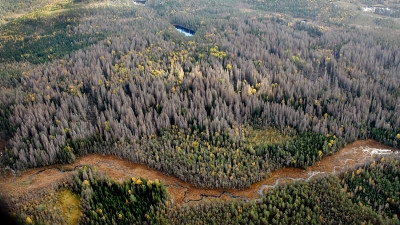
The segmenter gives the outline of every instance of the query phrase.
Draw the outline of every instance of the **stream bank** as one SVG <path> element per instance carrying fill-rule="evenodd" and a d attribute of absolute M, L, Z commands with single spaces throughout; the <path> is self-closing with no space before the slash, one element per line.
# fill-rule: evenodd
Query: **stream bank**
<path fill-rule="evenodd" d="M 261 181 L 254 184 L 249 188 L 243 190 L 231 189 L 210 189 L 198 188 L 175 177 L 166 175 L 160 172 L 141 164 L 136 164 L 129 161 L 112 156 L 108 156 L 96 154 L 87 155 L 78 159 L 73 164 L 67 165 L 55 165 L 27 170 L 15 175 L 9 173 L 5 178 L 0 180 L 0 195 L 9 198 L 19 198 L 23 196 L 27 193 L 34 193 L 45 190 L 66 181 L 78 168 L 87 165 L 96 167 L 98 171 L 103 173 L 115 180 L 120 181 L 133 177 L 142 177 L 153 180 L 158 179 L 164 183 L 174 203 L 180 205 L 203 200 L 216 198 L 225 200 L 230 199 L 254 200 L 260 198 L 264 192 L 281 184 L 298 180 L 303 180 L 307 181 L 321 176 L 325 176 L 331 174 L 338 174 L 352 168 L 360 166 L 370 161 L 379 155 L 398 154 L 399 152 L 375 141 L 371 140 L 361 140 L 348 145 L 334 154 L 325 158 L 306 169 L 292 168 L 283 168 L 271 173 L 269 177 Z"/>

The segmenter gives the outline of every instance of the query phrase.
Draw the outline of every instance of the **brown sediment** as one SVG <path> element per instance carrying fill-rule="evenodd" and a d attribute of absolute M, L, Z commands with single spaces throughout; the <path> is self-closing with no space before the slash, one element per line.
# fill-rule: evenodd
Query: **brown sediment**
<path fill-rule="evenodd" d="M 325 158 L 304 170 L 296 168 L 283 168 L 271 173 L 269 177 L 261 181 L 254 184 L 249 188 L 243 190 L 229 189 L 212 189 L 198 188 L 173 176 L 169 176 L 141 164 L 137 164 L 112 156 L 107 156 L 96 154 L 87 155 L 78 159 L 75 163 L 68 165 L 55 165 L 27 170 L 22 172 L 14 177 L 11 173 L 4 179 L 0 179 L 0 194 L 6 197 L 18 198 L 27 193 L 45 189 L 65 181 L 69 177 L 74 173 L 75 168 L 85 165 L 90 165 L 95 167 L 98 171 L 103 173 L 113 179 L 122 181 L 134 177 L 141 177 L 152 180 L 158 179 L 164 183 L 173 201 L 178 205 L 200 201 L 200 200 L 218 198 L 222 200 L 227 199 L 235 198 L 251 200 L 259 198 L 263 191 L 281 184 L 298 180 L 309 180 L 319 176 L 324 176 L 328 174 L 334 174 L 342 172 L 348 169 L 365 163 L 373 159 L 373 151 L 366 151 L 373 148 L 378 149 L 388 149 L 395 150 L 372 140 L 366 140 L 364 141 L 357 141 L 348 145 L 334 154 Z"/>

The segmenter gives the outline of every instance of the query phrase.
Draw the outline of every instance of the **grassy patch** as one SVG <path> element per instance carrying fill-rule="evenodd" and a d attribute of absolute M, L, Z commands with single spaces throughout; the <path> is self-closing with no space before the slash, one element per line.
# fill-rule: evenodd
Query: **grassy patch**
<path fill-rule="evenodd" d="M 291 139 L 296 135 L 296 131 L 292 129 L 280 130 L 279 130 L 275 128 L 257 129 L 253 129 L 249 128 L 247 131 L 246 135 L 246 139 L 249 143 L 258 144 L 276 144 L 284 142 Z"/>
<path fill-rule="evenodd" d="M 80 197 L 78 194 L 74 193 L 70 190 L 66 189 L 62 189 L 58 194 L 57 206 L 61 207 L 62 213 L 62 217 L 66 219 L 67 223 L 67 224 L 72 225 L 78 224 L 79 219 L 82 214 L 82 211 L 79 206 L 80 204 Z"/>
<path fill-rule="evenodd" d="M 0 62 L 15 62 L 27 61 L 34 64 L 43 63 L 61 57 L 72 52 L 86 47 L 104 38 L 104 35 L 100 33 L 81 33 L 74 31 L 74 27 L 79 25 L 79 21 L 84 13 L 84 9 L 81 6 L 72 4 L 70 1 L 62 1 L 51 4 L 27 14 L 3 26 L 0 38 Z"/>
<path fill-rule="evenodd" d="M 30 12 L 34 10 L 42 7 L 48 4 L 53 5 L 51 4 L 56 4 L 60 2 L 65 2 L 65 0 L 0 0 L 0 24 L 9 22 Z"/>
<path fill-rule="evenodd" d="M 31 184 L 32 179 L 27 179 L 29 180 L 26 180 L 20 183 L 22 185 L 27 185 Z"/>

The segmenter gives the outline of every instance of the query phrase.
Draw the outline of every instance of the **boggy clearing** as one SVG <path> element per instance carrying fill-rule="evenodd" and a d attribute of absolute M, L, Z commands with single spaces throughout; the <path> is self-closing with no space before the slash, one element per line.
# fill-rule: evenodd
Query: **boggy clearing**
<path fill-rule="evenodd" d="M 214 198 L 227 199 L 236 198 L 246 200 L 254 200 L 259 198 L 263 192 L 278 185 L 296 180 L 308 180 L 324 175 L 341 173 L 348 169 L 363 165 L 378 155 L 382 155 L 394 153 L 399 153 L 394 149 L 383 145 L 373 140 L 361 140 L 348 145 L 336 153 L 325 158 L 304 170 L 297 168 L 283 168 L 276 171 L 272 172 L 268 178 L 254 184 L 249 188 L 243 190 L 231 189 L 213 189 L 197 188 L 172 176 L 168 176 L 160 172 L 141 164 L 136 164 L 116 157 L 96 154 L 92 154 L 81 157 L 73 164 L 65 165 L 55 165 L 27 170 L 15 175 L 10 172 L 0 180 L 1 195 L 6 198 L 18 199 L 28 193 L 35 193 L 46 190 L 59 184 L 66 181 L 75 171 L 76 169 L 86 165 L 94 166 L 99 172 L 103 173 L 113 179 L 122 181 L 131 177 L 141 177 L 152 180 L 157 179 L 161 180 L 166 187 L 174 203 L 180 205 Z"/>

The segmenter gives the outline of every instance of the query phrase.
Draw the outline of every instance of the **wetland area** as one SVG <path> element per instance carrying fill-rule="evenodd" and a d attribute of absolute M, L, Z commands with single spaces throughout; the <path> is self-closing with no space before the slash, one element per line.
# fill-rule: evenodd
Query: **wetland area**
<path fill-rule="evenodd" d="M 43 191 L 65 181 L 79 168 L 86 165 L 94 166 L 98 171 L 103 173 L 113 179 L 121 182 L 132 177 L 141 177 L 152 180 L 158 179 L 164 183 L 174 203 L 178 205 L 186 204 L 203 200 L 218 198 L 224 200 L 233 198 L 245 200 L 254 200 L 259 199 L 264 192 L 281 184 L 298 180 L 304 180 L 308 181 L 315 178 L 332 174 L 337 175 L 349 169 L 356 168 L 363 165 L 379 155 L 393 154 L 398 154 L 398 151 L 372 140 L 357 141 L 348 145 L 334 154 L 325 158 L 306 169 L 292 168 L 283 168 L 271 173 L 269 177 L 256 183 L 252 184 L 250 188 L 241 190 L 235 189 L 212 189 L 198 188 L 172 176 L 168 176 L 160 172 L 141 164 L 136 164 L 126 160 L 111 156 L 92 154 L 81 157 L 74 163 L 69 165 L 55 165 L 27 170 L 20 173 L 14 174 L 10 171 L 0 182 L 1 189 L 0 193 L 3 197 L 18 199 L 27 193 Z"/>

